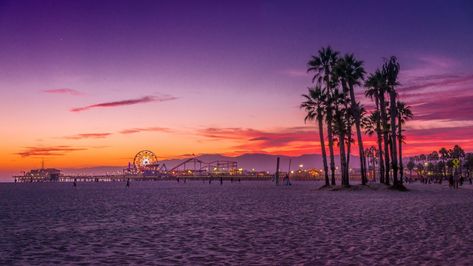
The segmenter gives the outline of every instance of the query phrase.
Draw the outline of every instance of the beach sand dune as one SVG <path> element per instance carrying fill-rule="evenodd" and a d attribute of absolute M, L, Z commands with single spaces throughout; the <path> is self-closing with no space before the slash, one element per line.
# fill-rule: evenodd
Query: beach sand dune
<path fill-rule="evenodd" d="M 292 187 L 276 186 L 269 182 L 252 182 L 213 184 L 198 182 L 133 182 L 128 190 L 123 183 L 79 183 L 77 189 L 66 183 L 22 184 L 0 184 L 0 222 L 2 234 L 0 240 L 0 265 L 19 264 L 111 264 L 115 265 L 132 264 L 190 264 L 194 265 L 209 264 L 277 265 L 298 264 L 359 265 L 420 265 L 471 265 L 473 258 L 473 190 L 470 185 L 456 191 L 440 185 L 410 184 L 408 193 L 386 190 L 336 191 L 321 191 L 316 188 L 321 185 L 309 182 L 296 182 Z"/>

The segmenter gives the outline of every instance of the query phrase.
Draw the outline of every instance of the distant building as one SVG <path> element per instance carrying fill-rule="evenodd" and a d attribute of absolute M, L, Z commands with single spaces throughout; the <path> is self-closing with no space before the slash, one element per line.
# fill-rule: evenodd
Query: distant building
<path fill-rule="evenodd" d="M 22 176 L 18 177 L 18 181 L 23 182 L 38 182 L 53 181 L 51 182 L 59 181 L 60 176 L 61 172 L 59 169 L 51 168 L 42 168 L 40 169 L 34 169 L 27 172 Z"/>

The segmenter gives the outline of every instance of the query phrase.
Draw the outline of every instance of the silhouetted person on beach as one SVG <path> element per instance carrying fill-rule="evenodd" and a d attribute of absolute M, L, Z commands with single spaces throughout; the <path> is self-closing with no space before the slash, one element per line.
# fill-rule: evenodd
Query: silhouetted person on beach
<path fill-rule="evenodd" d="M 128 178 L 127 180 L 126 187 L 129 187 L 130 185 L 130 179 Z"/>
<path fill-rule="evenodd" d="M 238 180 L 239 184 L 241 181 L 241 179 L 239 177 Z M 471 180 L 470 178 L 470 182 L 471 184 Z"/>
<path fill-rule="evenodd" d="M 179 178 L 178 176 L 177 180 L 178 184 L 180 182 Z"/>
<path fill-rule="evenodd" d="M 220 179 L 220 184 L 223 185 L 223 176 L 221 176 Z"/>
<path fill-rule="evenodd" d="M 284 178 L 284 182 L 286 186 L 290 186 L 291 184 L 289 179 L 289 175 L 287 173 Z"/>
<path fill-rule="evenodd" d="M 76 187 L 77 185 L 77 181 L 75 178 L 73 182 L 73 187 Z"/>

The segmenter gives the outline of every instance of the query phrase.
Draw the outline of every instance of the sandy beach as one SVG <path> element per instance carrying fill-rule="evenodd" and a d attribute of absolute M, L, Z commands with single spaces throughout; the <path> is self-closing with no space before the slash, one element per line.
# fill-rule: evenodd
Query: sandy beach
<path fill-rule="evenodd" d="M 411 184 L 409 192 L 381 191 L 319 191 L 315 183 L 299 182 L 290 187 L 276 186 L 269 182 L 226 183 L 221 187 L 217 182 L 210 185 L 199 182 L 176 183 L 172 182 L 140 182 L 126 189 L 124 183 L 82 183 L 75 189 L 68 183 L 18 184 L 0 184 L 0 195 L 2 237 L 0 241 L 0 265 L 21 264 L 118 264 L 231 264 L 274 265 L 301 264 L 356 265 L 390 265 L 394 264 L 413 265 L 469 265 L 473 260 L 473 225 L 473 191 L 469 185 L 455 192 L 446 186 Z"/>

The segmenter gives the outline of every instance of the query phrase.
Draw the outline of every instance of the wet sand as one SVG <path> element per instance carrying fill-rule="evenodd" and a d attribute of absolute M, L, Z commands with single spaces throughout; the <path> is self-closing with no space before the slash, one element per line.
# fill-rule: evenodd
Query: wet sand
<path fill-rule="evenodd" d="M 189 182 L 185 184 L 173 182 L 133 182 L 128 190 L 123 183 L 79 183 L 76 189 L 70 183 L 0 184 L 0 222 L 2 234 L 0 240 L 0 265 L 103 264 L 122 265 L 127 264 L 170 265 L 233 264 L 256 265 L 321 264 L 336 265 L 419 265 L 470 265 L 473 261 L 473 190 L 471 184 L 457 191 L 450 190 L 447 186 L 414 184 L 408 186 L 410 192 L 383 191 L 319 191 L 313 182 L 296 182 L 292 187 L 276 186 L 269 182 L 215 183 Z"/>

